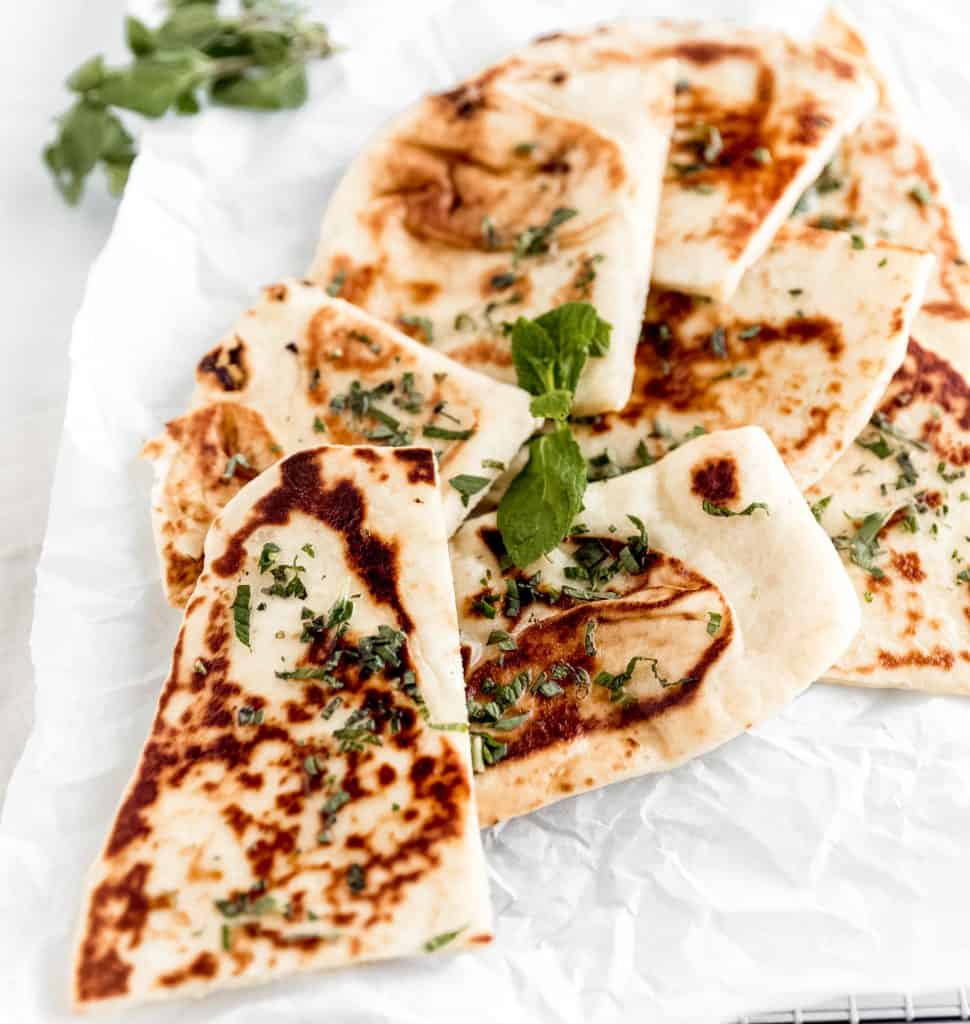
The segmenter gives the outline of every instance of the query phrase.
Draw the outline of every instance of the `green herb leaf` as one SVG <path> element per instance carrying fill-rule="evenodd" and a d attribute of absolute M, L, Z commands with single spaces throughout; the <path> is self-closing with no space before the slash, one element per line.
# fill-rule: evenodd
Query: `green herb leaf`
<path fill-rule="evenodd" d="M 832 500 L 833 495 L 828 495 L 813 503 L 810 507 L 811 512 L 816 521 L 820 523 L 825 510 Z"/>
<path fill-rule="evenodd" d="M 450 440 L 467 440 L 474 435 L 475 429 L 454 429 L 442 427 L 434 424 L 429 424 L 424 426 L 422 430 L 423 436 L 439 439 Z"/>
<path fill-rule="evenodd" d="M 247 647 L 251 649 L 250 635 L 251 589 L 247 584 L 238 585 L 232 608 L 235 634 L 238 640 Z"/>
<path fill-rule="evenodd" d="M 571 302 L 560 306 L 532 321 L 520 316 L 511 327 L 511 349 L 519 386 L 536 396 L 531 405 L 532 414 L 557 419 L 565 419 L 583 368 L 589 356 L 601 356 L 609 349 L 611 326 L 598 316 L 594 307 L 587 303 Z"/>
<path fill-rule="evenodd" d="M 429 317 L 409 314 L 403 314 L 398 317 L 400 323 L 405 326 L 416 328 L 423 335 L 425 343 L 432 344 L 434 335 L 433 322 Z"/>
<path fill-rule="evenodd" d="M 468 506 L 470 498 L 484 489 L 492 482 L 489 478 L 466 474 L 460 474 L 448 480 L 450 484 L 461 496 L 461 500 L 464 507 Z"/>
<path fill-rule="evenodd" d="M 426 953 L 432 953 L 453 941 L 465 928 L 459 928 L 457 930 L 440 934 L 425 942 L 423 948 Z"/>
<path fill-rule="evenodd" d="M 564 389 L 555 389 L 544 394 L 533 397 L 530 403 L 530 413 L 535 417 L 545 419 L 565 420 L 568 416 L 572 404 L 573 396 L 572 391 Z"/>
<path fill-rule="evenodd" d="M 762 502 L 753 502 L 740 511 L 735 511 L 731 510 L 726 507 L 704 499 L 702 503 L 703 511 L 709 515 L 719 517 L 751 516 L 756 510 L 761 509 L 769 514 L 768 506 Z"/>
<path fill-rule="evenodd" d="M 497 522 L 507 553 L 514 564 L 520 567 L 527 566 L 557 546 L 566 534 L 580 510 L 586 485 L 585 460 L 568 427 L 564 426 L 554 432 L 534 439 L 529 445 L 529 458 L 525 467 L 514 480 L 499 504 Z"/>
<path fill-rule="evenodd" d="M 206 88 L 214 102 L 263 110 L 276 110 L 300 105 L 306 98 L 305 63 L 328 56 L 334 51 L 325 27 L 306 18 L 296 5 L 277 0 L 244 0 L 240 13 L 220 14 L 218 3 L 207 0 L 168 0 L 169 15 L 154 31 L 134 16 L 125 18 L 125 38 L 134 60 L 126 67 L 106 68 L 100 56 L 85 62 L 67 79 L 67 87 L 80 95 L 80 102 L 60 119 L 57 138 L 44 149 L 43 157 L 66 201 L 77 203 L 87 176 L 99 162 L 103 164 L 111 193 L 122 193 L 135 152 L 134 142 L 110 108 L 124 108 L 154 119 L 173 109 L 191 115 L 200 109 L 196 93 Z"/>
<path fill-rule="evenodd" d="M 710 612 L 708 614 L 707 633 L 711 636 L 715 636 L 720 629 L 722 620 L 722 613 Z"/>

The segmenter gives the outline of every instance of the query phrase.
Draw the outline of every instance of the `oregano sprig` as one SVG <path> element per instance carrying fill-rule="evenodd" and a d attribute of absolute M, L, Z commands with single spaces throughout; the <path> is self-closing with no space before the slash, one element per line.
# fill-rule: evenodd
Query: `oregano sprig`
<path fill-rule="evenodd" d="M 65 200 L 72 205 L 80 200 L 86 179 L 99 164 L 103 167 L 111 195 L 121 195 L 136 154 L 135 141 L 115 111 L 122 108 L 155 119 L 173 110 L 186 116 L 200 112 L 200 93 L 216 104 L 259 110 L 279 110 L 301 106 L 307 98 L 306 63 L 331 55 L 335 50 L 325 25 L 307 19 L 299 8 L 286 0 L 243 0 L 238 15 L 221 15 L 218 0 L 168 0 L 166 19 L 154 29 L 131 15 L 125 21 L 126 42 L 134 60 L 125 67 L 108 67 L 100 55 L 87 60 L 66 79 L 67 88 L 77 96 L 73 105 L 59 118 L 56 138 L 43 150 L 43 158 Z"/>

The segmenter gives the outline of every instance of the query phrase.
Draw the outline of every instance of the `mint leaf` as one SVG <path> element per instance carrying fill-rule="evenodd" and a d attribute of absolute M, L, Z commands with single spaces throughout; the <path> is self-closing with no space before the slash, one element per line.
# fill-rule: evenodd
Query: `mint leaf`
<path fill-rule="evenodd" d="M 125 40 L 135 60 L 126 67 L 107 68 L 100 56 L 87 60 L 68 77 L 66 84 L 80 99 L 58 122 L 57 137 L 43 150 L 43 159 L 65 199 L 72 204 L 80 199 L 86 177 L 101 162 L 111 191 L 119 195 L 124 188 L 135 153 L 134 141 L 110 108 L 123 108 L 154 119 L 172 110 L 184 115 L 199 113 L 202 92 L 220 104 L 260 110 L 278 110 L 302 105 L 308 93 L 305 66 L 309 61 L 330 56 L 335 51 L 325 25 L 307 19 L 298 6 L 286 0 L 246 0 L 222 14 L 218 0 L 167 0 L 167 18 L 155 29 L 131 15 L 124 20 Z"/>
<path fill-rule="evenodd" d="M 568 302 L 538 317 L 536 322 L 541 326 L 562 344 L 568 342 L 582 346 L 591 356 L 602 356 L 608 351 L 610 343 L 611 325 L 599 317 L 595 309 L 591 304 L 583 302 Z"/>
<path fill-rule="evenodd" d="M 298 107 L 304 103 L 308 94 L 308 88 L 305 68 L 302 63 L 290 63 L 257 75 L 241 76 L 216 82 L 210 91 L 213 101 L 223 105 L 259 110 L 279 110 Z"/>
<path fill-rule="evenodd" d="M 498 507 L 497 522 L 507 553 L 515 565 L 523 569 L 557 546 L 566 534 L 581 508 L 586 484 L 585 460 L 568 427 L 564 425 L 552 433 L 535 438 L 529 445 L 529 459 L 525 467 L 513 481 Z"/>
<path fill-rule="evenodd" d="M 611 325 L 598 316 L 594 307 L 587 303 L 571 302 L 556 308 L 531 321 L 521 316 L 513 325 L 511 332 L 511 349 L 519 386 L 536 396 L 531 408 L 534 415 L 562 420 L 566 418 L 583 368 L 589 355 L 601 356 L 609 349 Z"/>
<path fill-rule="evenodd" d="M 75 92 L 82 93 L 97 86 L 103 80 L 105 72 L 103 58 L 99 55 L 90 59 L 78 67 L 67 79 L 65 83 L 69 89 Z"/>
<path fill-rule="evenodd" d="M 568 416 L 572 401 L 573 395 L 571 391 L 564 389 L 555 389 L 532 399 L 530 406 L 530 412 L 534 417 L 565 420 Z"/>
<path fill-rule="evenodd" d="M 100 84 L 89 92 L 90 98 L 102 104 L 129 109 L 152 118 L 160 117 L 172 107 L 180 96 L 204 80 L 211 70 L 211 61 L 201 53 L 188 50 L 180 52 L 160 53 L 139 59 L 130 68 L 106 72 Z"/>
<path fill-rule="evenodd" d="M 128 47 L 134 56 L 138 57 L 145 56 L 153 52 L 156 47 L 154 33 L 139 19 L 129 14 L 125 20 L 125 36 Z"/>

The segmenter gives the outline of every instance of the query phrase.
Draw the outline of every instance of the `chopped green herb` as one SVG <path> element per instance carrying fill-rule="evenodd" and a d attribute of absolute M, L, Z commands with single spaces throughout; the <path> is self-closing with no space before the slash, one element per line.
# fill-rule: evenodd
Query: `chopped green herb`
<path fill-rule="evenodd" d="M 723 326 L 719 325 L 714 328 L 711 334 L 709 340 L 710 347 L 713 354 L 720 359 L 726 358 L 727 354 L 726 345 L 726 333 Z"/>
<path fill-rule="evenodd" d="M 894 450 L 888 443 L 883 435 L 879 434 L 876 440 L 872 441 L 865 441 L 860 437 L 855 440 L 856 445 L 871 452 L 880 459 L 885 459 L 892 455 Z"/>
<path fill-rule="evenodd" d="M 331 279 L 327 285 L 325 290 L 329 296 L 334 297 L 339 295 L 346 280 L 346 270 L 338 270 Z"/>
<path fill-rule="evenodd" d="M 752 502 L 742 510 L 738 511 L 733 511 L 723 506 L 710 501 L 705 498 L 702 503 L 703 511 L 709 515 L 720 517 L 751 516 L 756 510 L 761 509 L 769 514 L 768 506 L 762 502 Z"/>
<path fill-rule="evenodd" d="M 475 429 L 453 429 L 441 427 L 433 424 L 424 425 L 422 432 L 425 437 L 447 440 L 467 440 L 474 435 Z"/>
<path fill-rule="evenodd" d="M 722 614 L 717 612 L 708 612 L 707 633 L 712 636 L 715 636 L 721 628 L 722 618 Z"/>
<path fill-rule="evenodd" d="M 513 261 L 516 265 L 523 258 L 541 255 L 549 251 L 556 231 L 562 224 L 578 215 L 578 210 L 566 207 L 558 207 L 552 211 L 549 218 L 544 224 L 527 227 L 515 239 L 513 255 Z"/>
<path fill-rule="evenodd" d="M 496 608 L 491 602 L 495 598 L 479 598 L 472 605 L 473 610 L 477 611 L 486 618 L 490 619 L 494 619 L 496 615 Z"/>
<path fill-rule="evenodd" d="M 398 319 L 403 326 L 415 328 L 423 335 L 424 341 L 428 344 L 433 343 L 434 331 L 433 322 L 429 317 L 410 314 L 401 314 Z"/>
<path fill-rule="evenodd" d="M 930 204 L 932 201 L 932 194 L 929 188 L 925 182 L 920 181 L 909 190 L 908 194 L 918 205 L 923 206 Z"/>
<path fill-rule="evenodd" d="M 251 648 L 250 637 L 251 589 L 248 584 L 241 584 L 237 588 L 232 608 L 235 634 L 238 640 L 248 648 Z"/>
<path fill-rule="evenodd" d="M 442 933 L 425 942 L 423 948 L 426 953 L 432 953 L 453 941 L 465 928 L 461 928 L 454 931 Z"/>
<path fill-rule="evenodd" d="M 461 496 L 462 506 L 468 507 L 470 498 L 487 487 L 491 482 L 490 478 L 466 474 L 460 474 L 449 479 L 450 484 Z"/>
<path fill-rule="evenodd" d="M 597 652 L 595 641 L 595 632 L 597 624 L 597 619 L 591 619 L 587 621 L 585 628 L 584 641 L 585 654 L 593 658 Z"/>
<path fill-rule="evenodd" d="M 509 652 L 517 650 L 517 644 L 514 638 L 506 630 L 492 630 L 489 634 L 486 644 L 498 646 L 500 650 Z"/>
<path fill-rule="evenodd" d="M 957 470 L 953 472 L 947 472 L 946 462 L 940 461 L 937 467 L 937 471 L 940 476 L 945 482 L 950 483 L 962 478 L 966 475 L 965 470 Z"/>
<path fill-rule="evenodd" d="M 262 708 L 255 708 L 248 706 L 243 706 L 238 709 L 237 716 L 237 721 L 240 726 L 257 725 L 262 724 L 263 720 L 263 712 Z"/>
<path fill-rule="evenodd" d="M 246 456 L 242 453 L 236 453 L 231 456 L 228 461 L 222 475 L 222 481 L 230 481 L 236 474 L 237 467 L 249 468 L 250 465 Z"/>
<path fill-rule="evenodd" d="M 865 240 L 860 234 L 851 234 L 851 247 L 855 250 L 861 250 L 865 248 Z"/>
<path fill-rule="evenodd" d="M 882 412 L 876 412 L 872 417 L 870 421 L 872 425 L 895 439 L 911 445 L 920 450 L 927 450 L 928 446 L 926 442 L 910 437 L 897 428 Z"/>
<path fill-rule="evenodd" d="M 738 332 L 738 337 L 743 340 L 748 340 L 757 336 L 762 332 L 762 324 L 754 324 Z"/>
<path fill-rule="evenodd" d="M 326 425 L 319 415 L 314 417 L 313 424 L 313 430 L 317 433 L 322 433 L 326 432 Z"/>
<path fill-rule="evenodd" d="M 347 870 L 346 877 L 348 886 L 352 892 L 358 893 L 363 891 L 366 885 L 366 874 L 364 868 L 357 864 L 351 864 Z"/>
<path fill-rule="evenodd" d="M 742 377 L 747 375 L 748 371 L 747 367 L 743 365 L 737 365 L 711 378 L 715 382 L 723 380 L 734 379 Z"/>
<path fill-rule="evenodd" d="M 821 522 L 822 515 L 832 500 L 833 495 L 828 495 L 815 502 L 810 506 L 812 514 L 817 522 Z"/>

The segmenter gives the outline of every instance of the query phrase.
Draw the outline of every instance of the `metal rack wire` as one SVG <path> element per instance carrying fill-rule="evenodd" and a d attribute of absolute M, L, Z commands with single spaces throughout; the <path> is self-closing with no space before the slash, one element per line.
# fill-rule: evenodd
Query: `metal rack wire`
<path fill-rule="evenodd" d="M 905 994 L 889 994 L 843 997 L 806 1009 L 796 1009 L 749 1015 L 739 1019 L 735 1024 L 882 1024 L 892 1022 L 943 1022 L 970 1021 L 970 999 L 968 995 L 969 986 L 916 997 Z"/>

